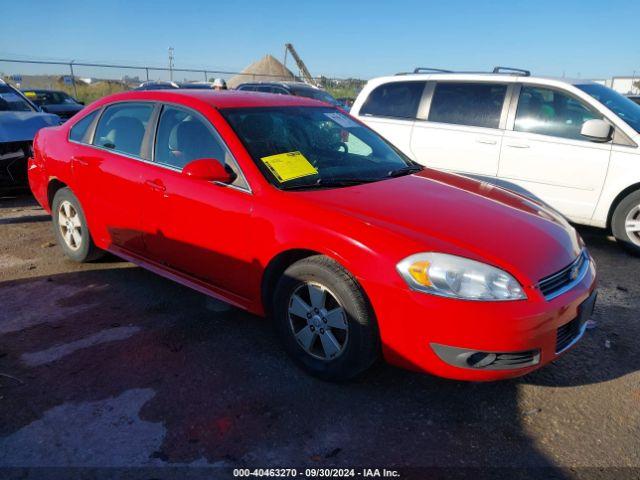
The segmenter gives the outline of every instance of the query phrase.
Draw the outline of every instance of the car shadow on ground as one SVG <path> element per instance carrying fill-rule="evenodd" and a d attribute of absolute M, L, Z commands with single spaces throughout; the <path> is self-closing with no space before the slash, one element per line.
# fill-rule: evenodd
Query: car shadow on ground
<path fill-rule="evenodd" d="M 174 464 L 245 466 L 400 466 L 445 468 L 447 479 L 457 474 L 464 476 L 475 467 L 499 467 L 497 477 L 514 478 L 513 468 L 534 468 L 534 478 L 544 469 L 544 478 L 564 478 L 566 474 L 537 447 L 525 425 L 530 406 L 521 403 L 520 389 L 528 385 L 567 387 L 605 382 L 638 370 L 640 361 L 631 341 L 640 335 L 637 324 L 627 326 L 623 336 L 617 321 L 634 315 L 622 306 L 598 306 L 595 316 L 604 324 L 586 337 L 574 350 L 548 367 L 520 379 L 491 383 L 467 383 L 450 381 L 397 369 L 381 363 L 355 381 L 339 384 L 321 382 L 299 371 L 282 351 L 269 322 L 232 308 L 225 309 L 197 293 L 138 268 L 108 268 L 97 271 L 84 271 L 0 283 L 3 301 L 0 321 L 0 466 L 152 466 Z M 618 268 L 629 268 L 629 258 L 616 245 L 588 230 L 586 237 L 596 256 L 606 258 Z M 617 333 L 615 348 L 603 356 L 601 341 Z M 606 285 L 607 289 L 628 287 Z"/>

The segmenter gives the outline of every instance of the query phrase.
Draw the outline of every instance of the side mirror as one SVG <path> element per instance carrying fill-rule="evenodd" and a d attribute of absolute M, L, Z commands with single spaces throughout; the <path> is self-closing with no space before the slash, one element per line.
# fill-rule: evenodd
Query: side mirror
<path fill-rule="evenodd" d="M 580 134 L 590 140 L 596 142 L 606 142 L 611 138 L 612 126 L 603 120 L 599 119 L 592 119 L 585 121 L 581 128 Z"/>
<path fill-rule="evenodd" d="M 197 179 L 212 182 L 218 182 L 227 184 L 232 182 L 234 178 L 233 174 L 219 161 L 215 159 L 205 158 L 191 161 L 182 169 L 182 174 L 194 179 Z"/>

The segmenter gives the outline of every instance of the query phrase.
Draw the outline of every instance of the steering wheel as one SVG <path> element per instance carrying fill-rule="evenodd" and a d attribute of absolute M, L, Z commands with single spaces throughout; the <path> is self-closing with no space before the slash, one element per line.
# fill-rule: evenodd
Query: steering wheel
<path fill-rule="evenodd" d="M 349 153 L 349 149 L 347 144 L 344 142 L 340 142 L 337 149 L 339 152 L 341 147 L 342 148 L 344 149 L 343 153 Z"/>

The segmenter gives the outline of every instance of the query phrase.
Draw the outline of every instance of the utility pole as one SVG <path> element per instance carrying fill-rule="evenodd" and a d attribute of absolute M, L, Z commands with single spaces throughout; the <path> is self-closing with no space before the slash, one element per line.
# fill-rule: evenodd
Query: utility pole
<path fill-rule="evenodd" d="M 169 47 L 168 49 L 169 69 L 170 76 L 170 80 L 173 81 L 173 77 L 174 59 L 174 49 L 173 47 Z"/>

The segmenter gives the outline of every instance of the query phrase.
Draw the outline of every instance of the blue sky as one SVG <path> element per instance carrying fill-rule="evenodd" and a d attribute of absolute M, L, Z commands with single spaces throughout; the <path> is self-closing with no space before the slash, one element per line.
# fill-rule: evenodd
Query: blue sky
<path fill-rule="evenodd" d="M 640 20 L 637 1 L 510 1 L 498 2 L 477 0 L 413 1 L 280 0 L 276 2 L 245 0 L 173 0 L 169 2 L 140 0 L 31 1 L 3 1 L 0 7 L 0 57 L 132 63 L 164 66 L 167 62 L 167 46 L 174 46 L 176 67 L 203 67 L 235 70 L 243 68 L 268 52 L 282 60 L 284 42 L 293 43 L 313 75 L 370 77 L 404 71 L 419 65 L 471 70 L 485 69 L 497 64 L 527 68 L 539 74 L 591 78 L 640 74 Z M 0 70 L 10 73 L 7 65 L 0 62 Z"/>

